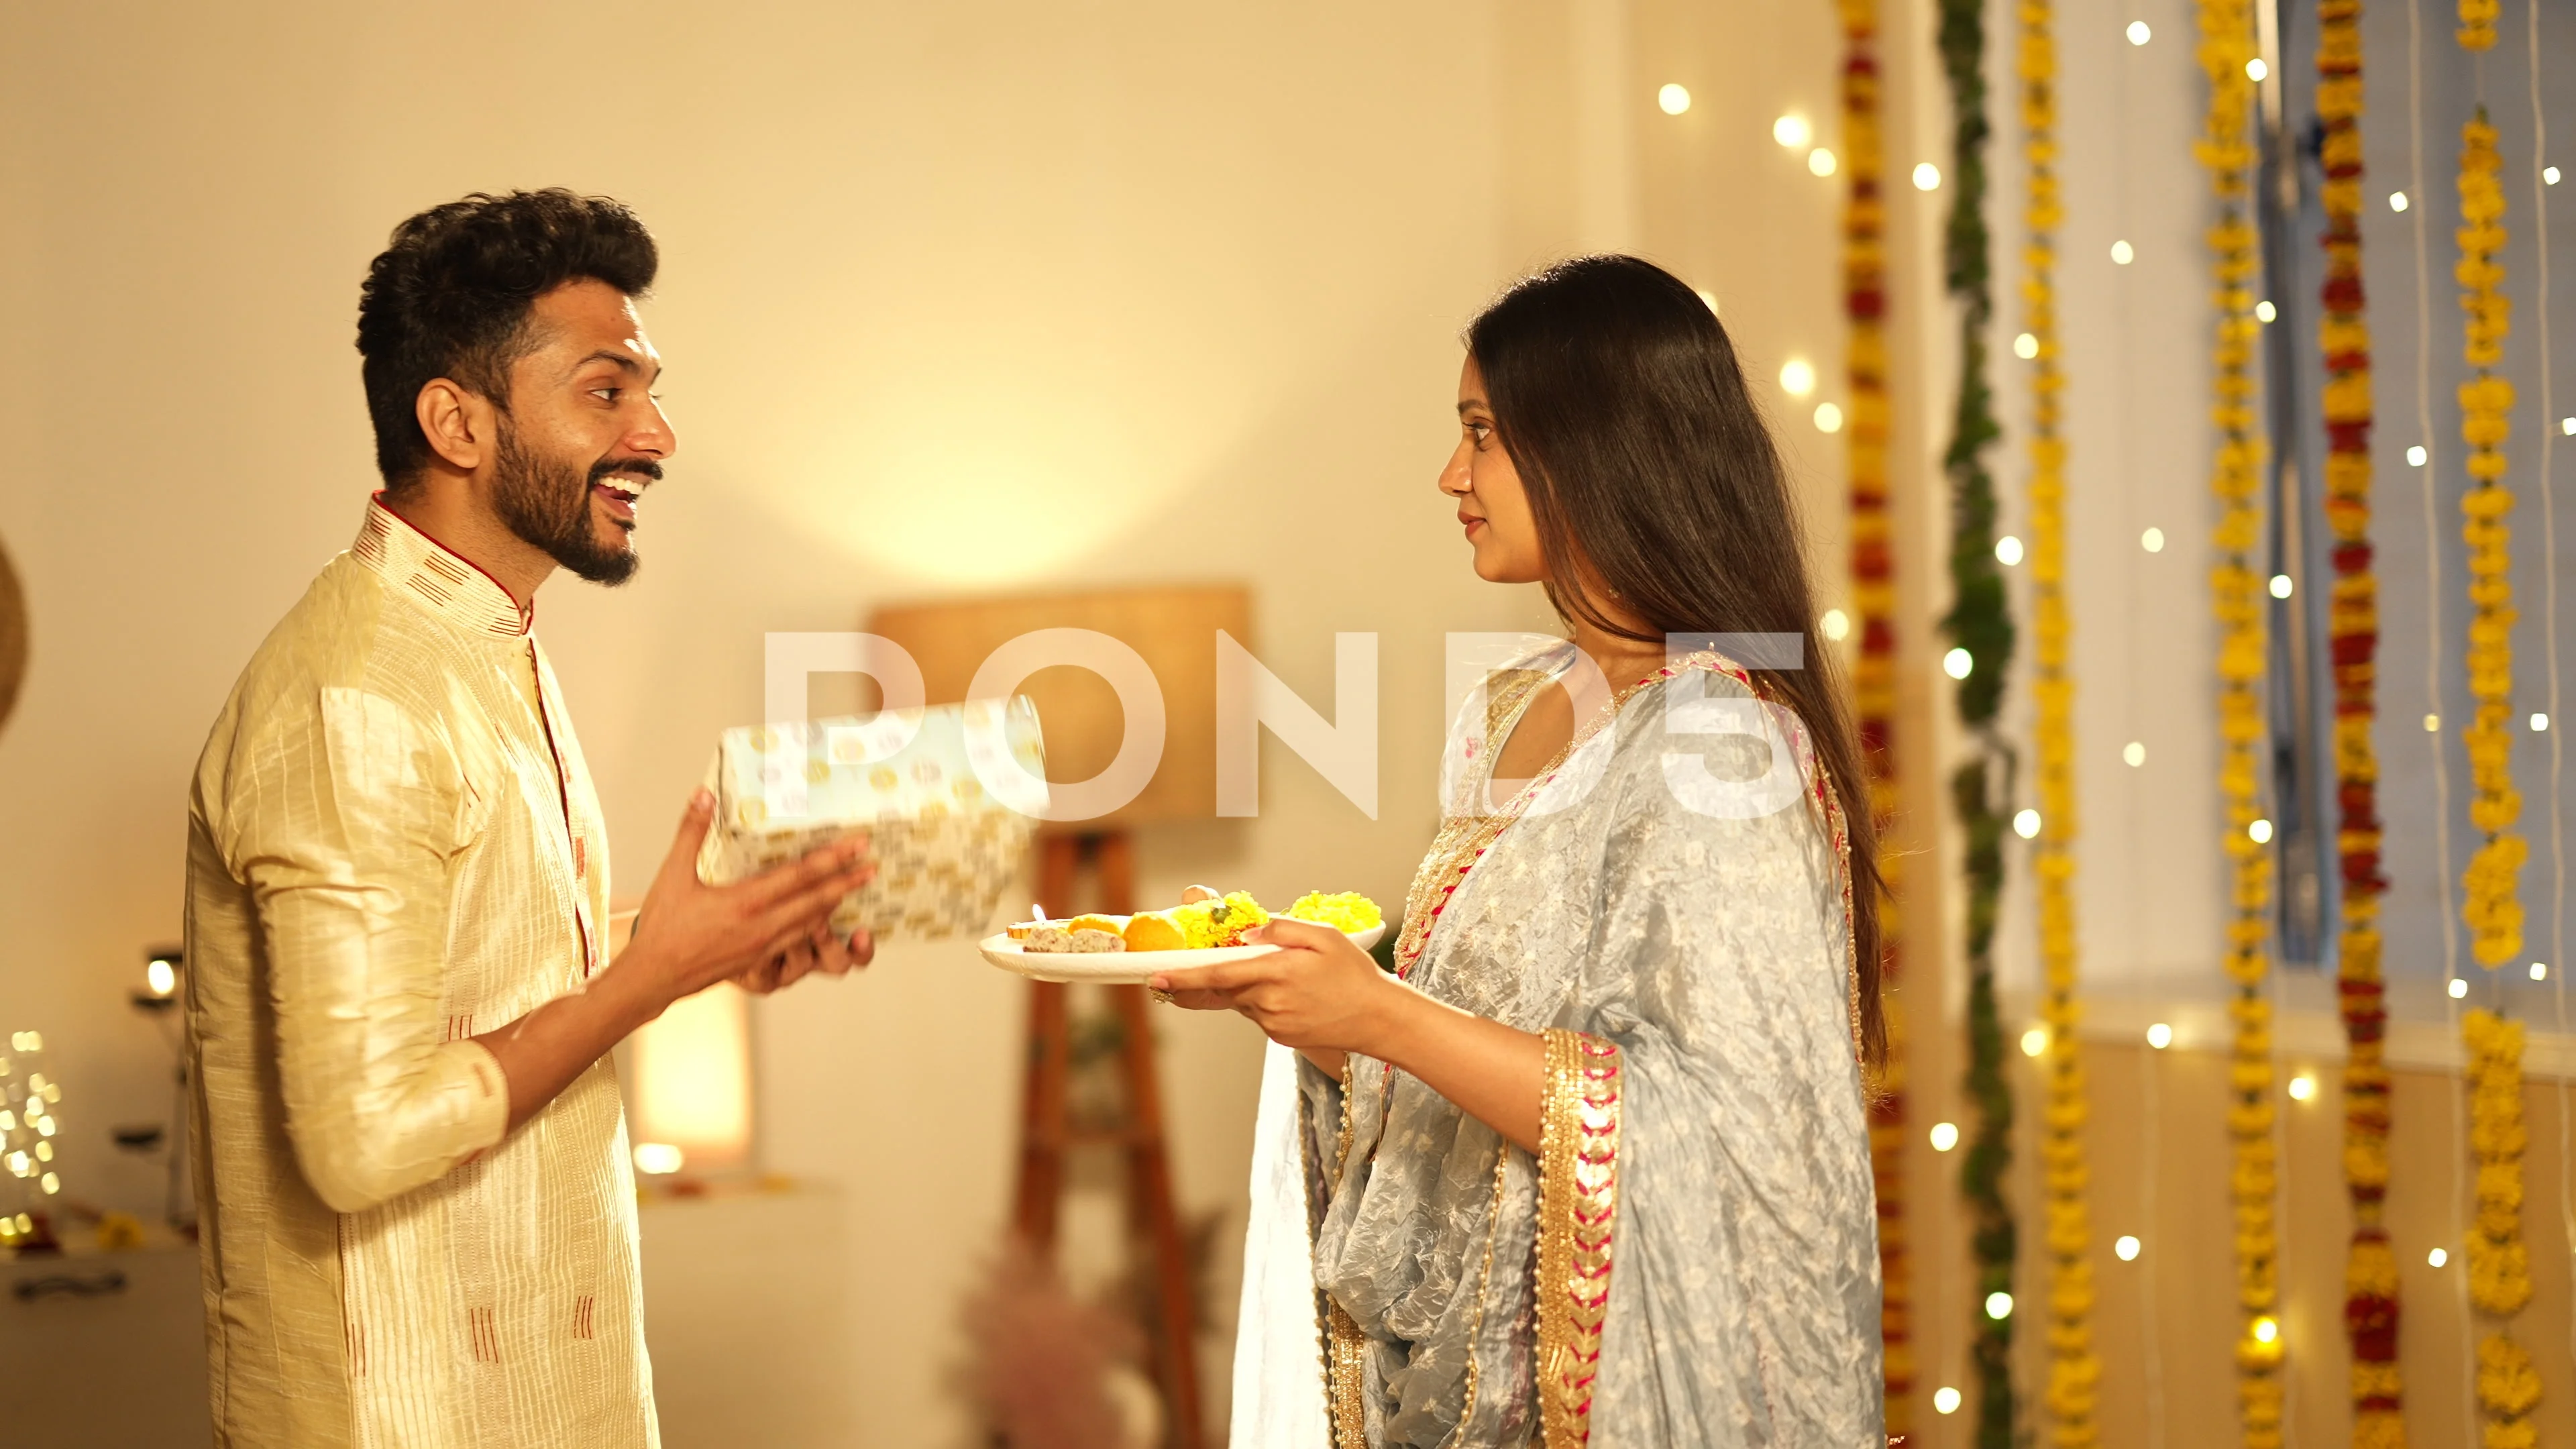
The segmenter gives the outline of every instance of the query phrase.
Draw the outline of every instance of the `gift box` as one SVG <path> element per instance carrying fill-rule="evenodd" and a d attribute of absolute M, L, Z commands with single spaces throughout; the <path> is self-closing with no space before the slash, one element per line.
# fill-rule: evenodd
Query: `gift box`
<path fill-rule="evenodd" d="M 867 833 L 878 874 L 838 903 L 830 922 L 842 934 L 864 926 L 880 941 L 982 935 L 1018 874 L 1038 816 L 1047 808 L 1042 741 L 1034 705 L 1024 697 L 884 712 L 864 719 L 830 719 L 729 729 L 722 734 L 707 782 L 717 799 L 715 820 L 698 857 L 698 875 L 712 885 L 730 884 L 854 833 Z"/>

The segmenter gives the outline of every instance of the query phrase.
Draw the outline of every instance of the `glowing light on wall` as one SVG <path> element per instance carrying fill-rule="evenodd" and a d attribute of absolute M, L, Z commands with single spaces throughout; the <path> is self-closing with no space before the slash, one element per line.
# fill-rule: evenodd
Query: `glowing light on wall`
<path fill-rule="evenodd" d="M 752 1108 L 746 996 L 737 986 L 723 984 L 676 1003 L 633 1038 L 633 1096 L 638 1168 L 648 1172 L 676 1172 L 684 1162 L 695 1172 L 743 1166 L 751 1154 Z M 671 1156 L 651 1158 L 668 1166 L 647 1166 L 647 1146 L 668 1148 Z"/>

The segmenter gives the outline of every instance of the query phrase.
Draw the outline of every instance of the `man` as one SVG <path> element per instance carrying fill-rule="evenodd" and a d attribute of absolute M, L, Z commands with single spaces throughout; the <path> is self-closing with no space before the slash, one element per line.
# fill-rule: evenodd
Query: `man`
<path fill-rule="evenodd" d="M 728 889 L 701 885 L 693 867 L 711 801 L 694 797 L 628 944 L 609 965 L 607 837 L 558 686 L 530 630 L 535 589 L 558 567 L 606 585 L 632 576 L 637 504 L 660 479 L 676 439 L 651 390 L 661 364 L 635 313 L 658 267 L 655 243 L 624 206 L 552 190 L 465 198 L 403 222 L 362 288 L 358 345 L 383 482 L 351 551 L 333 560 L 255 654 L 216 723 L 193 782 L 188 880 L 188 1011 L 213 1411 L 218 1444 L 405 1448 L 653 1445 L 657 1438 L 638 1284 L 633 1189 L 610 1047 L 676 1000 L 728 977 L 768 990 L 813 969 L 838 974 L 866 961 L 873 943 L 828 934 L 829 907 L 870 872 L 857 846 L 836 847 Z"/>

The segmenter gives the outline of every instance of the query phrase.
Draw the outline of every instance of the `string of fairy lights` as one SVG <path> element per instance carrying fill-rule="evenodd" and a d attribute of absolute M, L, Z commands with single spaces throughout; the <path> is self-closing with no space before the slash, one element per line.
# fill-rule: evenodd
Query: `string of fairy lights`
<path fill-rule="evenodd" d="M 0 1250 L 11 1251 L 48 1241 L 44 1224 L 45 1202 L 63 1190 L 56 1164 L 56 1142 L 62 1130 L 56 1112 L 63 1098 L 62 1086 L 45 1071 L 44 1039 L 39 1031 L 12 1032 L 6 1054 L 0 1054 L 0 1165 L 7 1175 L 0 1178 Z"/>

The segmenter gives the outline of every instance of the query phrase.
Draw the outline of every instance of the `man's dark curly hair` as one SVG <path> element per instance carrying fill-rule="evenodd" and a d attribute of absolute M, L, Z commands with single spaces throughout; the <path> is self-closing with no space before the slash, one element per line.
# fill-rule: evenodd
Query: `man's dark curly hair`
<path fill-rule="evenodd" d="M 498 195 L 475 193 L 417 214 L 399 225 L 362 284 L 357 343 L 380 471 L 390 492 L 416 485 L 432 454 L 415 412 L 420 389 L 436 378 L 451 378 L 507 411 L 509 369 L 533 344 L 527 325 L 535 299 L 569 280 L 597 279 L 633 297 L 647 293 L 658 270 L 657 245 L 633 212 L 617 201 L 551 188 Z"/>

